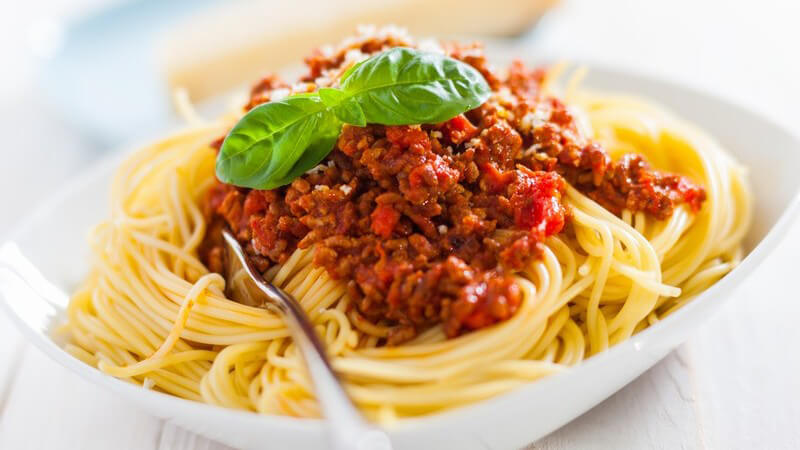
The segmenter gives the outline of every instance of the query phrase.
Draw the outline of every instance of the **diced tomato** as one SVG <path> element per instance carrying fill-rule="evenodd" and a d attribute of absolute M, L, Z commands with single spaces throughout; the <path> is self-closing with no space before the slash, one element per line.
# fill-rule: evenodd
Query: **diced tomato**
<path fill-rule="evenodd" d="M 515 223 L 519 228 L 528 229 L 538 234 L 543 238 L 557 233 L 563 229 L 566 218 L 566 208 L 561 202 L 561 197 L 565 187 L 564 180 L 557 174 L 552 172 L 517 170 L 517 180 L 512 187 L 511 203 L 514 209 L 514 215 Z"/>
<path fill-rule="evenodd" d="M 680 177 L 680 181 L 678 183 L 677 190 L 682 199 L 689 205 L 693 212 L 698 212 L 706 198 L 706 193 L 704 189 L 692 183 L 686 177 Z"/>
<path fill-rule="evenodd" d="M 372 221 L 371 228 L 374 233 L 386 239 L 390 238 L 393 231 L 400 218 L 400 213 L 395 210 L 391 205 L 382 204 L 375 209 L 370 216 Z"/>

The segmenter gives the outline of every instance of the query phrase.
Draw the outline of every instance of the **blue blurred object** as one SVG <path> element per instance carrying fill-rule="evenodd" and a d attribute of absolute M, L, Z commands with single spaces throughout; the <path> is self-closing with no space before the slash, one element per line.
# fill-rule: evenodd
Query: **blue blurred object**
<path fill-rule="evenodd" d="M 43 61 L 39 68 L 37 81 L 45 102 L 63 116 L 67 121 L 102 145 L 110 145 L 163 130 L 166 125 L 175 123 L 166 80 L 159 71 L 155 43 L 160 31 L 178 19 L 198 10 L 219 2 L 219 0 L 139 0 L 117 4 L 92 15 L 68 24 L 61 45 L 50 58 Z"/>

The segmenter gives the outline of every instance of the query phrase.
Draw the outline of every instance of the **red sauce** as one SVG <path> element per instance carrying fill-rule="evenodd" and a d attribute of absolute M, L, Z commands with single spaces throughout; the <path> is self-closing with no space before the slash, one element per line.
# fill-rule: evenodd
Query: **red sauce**
<path fill-rule="evenodd" d="M 371 230 L 377 235 L 386 239 L 390 238 L 401 216 L 391 205 L 381 204 L 371 213 L 370 217 L 372 221 Z"/>
<path fill-rule="evenodd" d="M 534 172 L 524 168 L 518 172 L 517 179 L 511 188 L 511 203 L 514 210 L 515 225 L 521 229 L 528 229 L 539 236 L 549 236 L 560 232 L 564 226 L 567 214 L 566 209 L 560 201 L 564 186 L 564 179 L 552 172 Z"/>
<path fill-rule="evenodd" d="M 503 80 L 490 69 L 480 47 L 447 44 L 447 53 L 478 68 L 498 94 L 477 109 L 438 125 L 345 127 L 323 169 L 302 176 L 287 186 L 268 191 L 249 190 L 218 183 L 209 192 L 204 209 L 212 224 L 199 253 L 211 270 L 222 271 L 220 228 L 231 227 L 261 270 L 285 261 L 295 249 L 315 246 L 314 264 L 325 267 L 332 278 L 346 281 L 353 308 L 368 321 L 391 327 L 386 343 L 392 345 L 413 338 L 419 331 L 441 323 L 448 337 L 483 328 L 512 317 L 523 298 L 511 275 L 539 257 L 545 239 L 564 230 L 570 214 L 562 199 L 568 182 L 618 215 L 625 208 L 666 219 L 681 202 L 699 210 L 705 198 L 704 190 L 684 177 L 652 170 L 642 157 L 630 154 L 614 162 L 600 145 L 581 136 L 569 109 L 557 99 L 540 94 L 545 71 L 514 63 Z M 408 43 L 391 38 L 354 41 L 330 55 L 317 52 L 308 59 L 309 73 L 302 80 L 310 82 L 342 71 L 346 51 L 356 48 L 366 53 Z M 267 77 L 254 87 L 248 108 L 269 98 L 269 88 L 286 86 L 275 77 Z"/>

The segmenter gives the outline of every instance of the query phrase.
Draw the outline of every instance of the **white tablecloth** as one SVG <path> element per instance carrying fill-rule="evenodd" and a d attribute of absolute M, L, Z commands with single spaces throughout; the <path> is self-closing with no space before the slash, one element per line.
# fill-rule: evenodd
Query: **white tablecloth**
<path fill-rule="evenodd" d="M 583 416 L 530 447 L 540 449 L 585 448 L 798 448 L 800 444 L 800 352 L 796 349 L 800 338 L 800 303 L 790 284 L 797 276 L 795 258 L 800 250 L 800 223 L 791 237 L 749 280 L 738 295 L 688 341 L 650 371 Z M 559 58 L 577 58 L 655 73 L 718 93 L 766 114 L 800 134 L 800 123 L 796 111 L 800 98 L 800 62 L 798 58 L 800 1 L 701 1 L 567 0 L 526 42 L 525 52 Z M 225 447 L 189 433 L 137 410 L 112 394 L 90 384 L 61 368 L 24 342 L 5 317 L 0 317 L 0 449 L 84 449 L 88 450 L 221 449 Z M 0 47 L 3 63 L 0 80 L 0 236 L 7 232 L 31 206 L 57 189 L 58 185 L 99 156 L 93 145 L 43 108 L 30 80 L 30 62 L 24 49 L 31 24 L 40 24 L 51 15 L 72 14 L 100 2 L 96 0 L 66 1 L 29 0 L 5 7 L 0 19 Z"/>

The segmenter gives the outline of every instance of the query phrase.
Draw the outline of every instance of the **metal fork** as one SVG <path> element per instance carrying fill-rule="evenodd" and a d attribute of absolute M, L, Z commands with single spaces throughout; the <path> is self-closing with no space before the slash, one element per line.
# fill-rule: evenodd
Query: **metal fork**
<path fill-rule="evenodd" d="M 283 317 L 290 334 L 304 361 L 314 388 L 316 396 L 328 424 L 333 447 L 337 450 L 391 450 L 391 442 L 384 431 L 366 422 L 344 390 L 340 379 L 331 366 L 324 347 L 317 335 L 306 313 L 294 298 L 279 288 L 266 281 L 250 260 L 237 240 L 229 230 L 222 231 L 228 252 L 225 261 L 229 275 L 235 259 L 229 254 L 233 253 L 256 287 L 265 295 L 267 300 L 261 306 Z"/>

